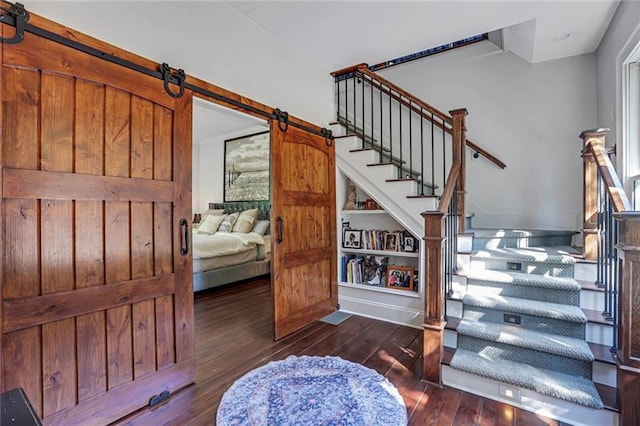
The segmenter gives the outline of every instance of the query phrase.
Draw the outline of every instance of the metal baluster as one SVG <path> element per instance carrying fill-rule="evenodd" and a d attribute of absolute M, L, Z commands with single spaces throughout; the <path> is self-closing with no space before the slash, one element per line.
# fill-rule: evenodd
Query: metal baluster
<path fill-rule="evenodd" d="M 389 119 L 389 156 L 392 157 L 393 153 L 393 139 L 392 120 L 392 102 L 393 100 L 391 95 L 392 95 L 391 87 L 389 87 Z"/>
<path fill-rule="evenodd" d="M 420 151 L 420 177 L 419 181 L 420 189 L 420 195 L 424 196 L 424 122 L 423 109 L 421 106 L 420 111 L 420 129 L 421 133 L 420 140 L 421 138 Z"/>
<path fill-rule="evenodd" d="M 442 145 L 443 161 L 442 168 L 443 178 L 442 182 L 443 190 L 446 182 L 446 155 L 445 134 L 445 122 L 443 118 L 442 120 Z"/>
<path fill-rule="evenodd" d="M 413 177 L 413 169 L 412 165 L 413 157 L 412 149 L 413 145 L 412 134 L 412 117 L 413 113 L 412 108 L 412 103 L 410 99 L 409 101 L 409 105 L 408 109 L 409 117 L 409 157 L 408 161 L 409 169 L 409 174 L 412 179 Z"/>
<path fill-rule="evenodd" d="M 603 222 L 602 199 L 602 179 L 599 168 L 597 170 L 596 197 L 597 213 L 596 211 L 597 219 L 597 231 L 596 235 L 597 241 L 597 274 L 596 285 L 604 289 L 604 278 L 603 269 L 604 265 L 603 260 L 604 260 L 603 245 Z"/>
<path fill-rule="evenodd" d="M 434 126 L 435 126 L 433 113 L 431 113 L 431 170 L 431 195 L 434 196 L 435 194 L 435 147 Z"/>
<path fill-rule="evenodd" d="M 353 125 L 352 123 L 353 129 L 353 134 L 357 134 L 357 104 L 356 81 L 358 78 L 358 74 L 354 72 L 353 83 Z M 364 148 L 364 141 L 362 141 L 362 147 L 360 148 Z"/>
<path fill-rule="evenodd" d="M 366 130 L 365 121 L 365 100 L 364 96 L 365 88 L 365 83 L 364 76 L 363 74 L 360 81 L 361 83 L 361 107 L 362 105 L 361 114 L 361 123 L 362 127 L 361 131 L 363 143 L 363 149 L 365 146 L 365 128 Z"/>
<path fill-rule="evenodd" d="M 607 271 L 606 278 L 610 293 L 608 308 L 608 313 L 607 320 L 612 321 L 614 314 L 613 306 L 615 294 L 614 293 L 614 289 L 615 283 L 613 277 L 613 268 L 614 266 L 612 261 L 613 251 L 613 207 L 609 196 L 605 193 L 606 201 L 606 225 L 607 229 L 606 238 L 606 265 Z"/>
<path fill-rule="evenodd" d="M 613 338 L 611 350 L 613 353 L 617 353 L 618 328 L 618 293 L 619 285 L 618 266 L 619 268 L 618 261 L 617 244 L 619 240 L 619 235 L 618 222 L 614 220 L 613 225 L 614 247 L 614 258 L 615 256 L 614 265 L 613 300 Z"/>
<path fill-rule="evenodd" d="M 379 162 L 382 162 L 384 146 L 383 129 L 383 95 L 382 86 L 377 90 L 379 90 L 380 108 L 380 141 L 381 149 L 379 155 Z"/>
<path fill-rule="evenodd" d="M 374 118 L 373 97 L 373 93 L 374 93 L 373 89 L 373 85 L 371 81 L 369 82 L 370 88 L 370 102 L 371 120 L 370 124 L 371 130 L 371 142 L 373 145 L 374 137 Z"/>
<path fill-rule="evenodd" d="M 398 178 L 403 178 L 403 165 L 402 160 L 403 154 L 402 145 L 403 147 L 402 128 L 402 95 L 400 95 L 398 99 L 399 111 L 399 161 L 398 174 Z"/>
<path fill-rule="evenodd" d="M 345 122 L 346 134 L 349 134 L 348 109 L 349 111 L 348 106 L 349 101 L 348 96 L 348 79 L 345 78 L 345 114 L 344 118 Z"/>

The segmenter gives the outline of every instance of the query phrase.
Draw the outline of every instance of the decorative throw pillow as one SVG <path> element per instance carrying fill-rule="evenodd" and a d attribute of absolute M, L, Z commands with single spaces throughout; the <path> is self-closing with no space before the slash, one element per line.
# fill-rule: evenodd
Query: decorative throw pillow
<path fill-rule="evenodd" d="M 245 233 L 250 232 L 253 227 L 255 221 L 258 213 L 258 209 L 250 209 L 241 212 L 238 218 L 233 227 L 232 232 L 236 232 Z"/>
<path fill-rule="evenodd" d="M 232 231 L 234 223 L 235 223 L 239 215 L 238 211 L 236 213 L 225 215 L 223 220 L 218 229 L 218 232 L 227 232 L 227 233 Z"/>
<path fill-rule="evenodd" d="M 223 221 L 225 217 L 224 215 L 218 216 L 220 215 L 208 215 L 205 219 L 201 221 L 200 225 L 198 227 L 197 232 L 200 234 L 208 234 L 210 235 L 216 232 Z"/>
<path fill-rule="evenodd" d="M 220 216 L 224 216 L 224 209 L 207 209 L 206 211 L 202 213 L 200 223 L 201 223 L 205 220 L 207 216 L 212 215 Z"/>
<path fill-rule="evenodd" d="M 269 220 L 260 220 L 256 221 L 254 226 L 251 232 L 255 232 L 263 236 L 267 234 L 269 232 L 270 222 Z"/>

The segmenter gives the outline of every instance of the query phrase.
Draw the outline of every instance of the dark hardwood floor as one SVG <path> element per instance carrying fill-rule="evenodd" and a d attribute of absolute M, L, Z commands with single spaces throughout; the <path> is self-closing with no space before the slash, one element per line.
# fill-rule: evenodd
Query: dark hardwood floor
<path fill-rule="evenodd" d="M 234 381 L 252 369 L 273 360 L 283 359 L 290 355 L 335 355 L 372 368 L 388 378 L 397 388 L 405 400 L 411 425 L 510 425 L 514 426 L 557 425 L 561 423 L 514 407 L 450 388 L 429 385 L 420 381 L 422 362 L 422 334 L 419 330 L 353 315 L 338 326 L 317 322 L 294 334 L 277 342 L 272 339 L 273 330 L 269 280 L 262 279 L 197 295 L 195 301 L 196 344 L 197 365 L 196 384 L 181 391 L 161 406 L 141 411 L 118 423 L 126 425 L 211 425 L 215 423 L 216 412 L 221 396 Z"/>

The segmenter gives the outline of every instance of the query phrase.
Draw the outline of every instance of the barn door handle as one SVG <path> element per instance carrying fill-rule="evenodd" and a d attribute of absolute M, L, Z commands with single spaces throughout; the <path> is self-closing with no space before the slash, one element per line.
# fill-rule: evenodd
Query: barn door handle
<path fill-rule="evenodd" d="M 276 219 L 277 223 L 277 236 L 276 240 L 279 244 L 283 242 L 284 234 L 284 225 L 283 220 L 279 215 Z"/>
<path fill-rule="evenodd" d="M 189 229 L 188 222 L 186 218 L 181 218 L 180 221 L 180 225 L 183 229 L 183 237 L 181 249 L 181 255 L 186 256 L 189 252 Z"/>

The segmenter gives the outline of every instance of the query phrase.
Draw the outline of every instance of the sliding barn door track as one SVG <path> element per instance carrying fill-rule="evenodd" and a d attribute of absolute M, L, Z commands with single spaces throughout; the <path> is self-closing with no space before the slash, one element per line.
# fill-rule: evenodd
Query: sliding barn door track
<path fill-rule="evenodd" d="M 313 134 L 324 137 L 328 147 L 332 145 L 334 138 L 330 129 L 323 128 L 319 130 L 293 121 L 289 121 L 289 114 L 276 108 L 271 113 L 187 82 L 187 76 L 183 70 L 172 68 L 166 63 L 160 64 L 157 70 L 151 69 L 71 39 L 64 37 L 42 28 L 29 24 L 30 15 L 21 3 L 16 3 L 7 8 L 1 7 L 0 22 L 16 27 L 16 34 L 10 38 L 0 38 L 0 42 L 7 44 L 17 44 L 23 40 L 26 32 L 33 34 L 93 56 L 163 81 L 165 89 L 168 95 L 174 98 L 182 97 L 186 89 L 237 107 L 268 119 L 277 120 L 281 130 L 286 131 L 289 125 Z M 177 86 L 177 91 L 173 91 L 170 85 Z"/>

